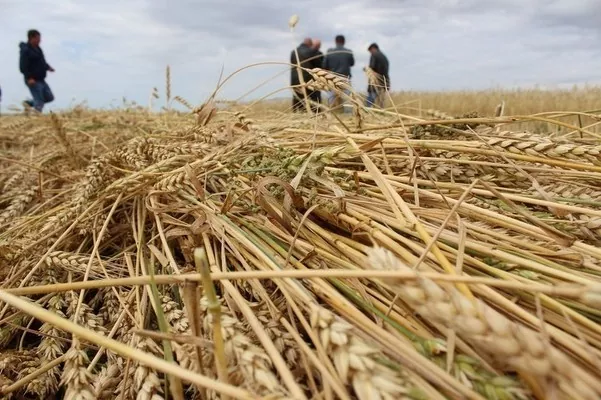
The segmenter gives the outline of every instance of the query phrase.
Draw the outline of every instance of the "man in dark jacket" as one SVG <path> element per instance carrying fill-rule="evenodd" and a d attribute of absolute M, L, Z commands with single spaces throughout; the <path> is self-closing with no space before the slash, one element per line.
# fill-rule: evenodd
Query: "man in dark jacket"
<path fill-rule="evenodd" d="M 315 52 L 312 57 L 314 57 L 311 61 L 311 68 L 323 68 L 324 58 L 323 52 L 320 51 L 321 43 L 321 39 L 312 39 L 312 48 Z M 317 103 L 321 103 L 322 99 L 321 92 L 320 90 L 311 91 L 309 95 L 310 98 Z"/>
<path fill-rule="evenodd" d="M 291 52 L 290 61 L 291 65 L 297 65 L 303 68 L 310 69 L 314 67 L 313 63 L 315 59 L 311 59 L 317 54 L 312 47 L 313 43 L 311 38 L 306 38 L 296 49 Z M 297 86 L 302 84 L 299 78 L 299 71 L 303 81 L 305 84 L 312 79 L 310 73 L 297 67 L 292 66 L 291 71 L 290 82 L 291 86 Z M 304 92 L 302 88 L 293 88 L 293 93 L 292 110 L 295 112 L 303 110 L 304 96 Z M 308 96 L 311 94 L 306 90 Z M 297 59 L 296 52 L 298 55 L 298 62 Z"/>
<path fill-rule="evenodd" d="M 28 39 L 27 43 L 23 42 L 19 43 L 20 53 L 20 70 L 24 77 L 25 82 L 32 95 L 33 100 L 24 101 L 24 105 L 34 108 L 41 113 L 45 104 L 54 101 L 54 96 L 49 86 L 46 82 L 47 71 L 54 72 L 54 69 L 46 62 L 44 54 L 40 47 L 41 35 L 39 31 L 31 29 L 28 33 Z"/>
<path fill-rule="evenodd" d="M 350 49 L 344 47 L 345 45 L 345 38 L 342 34 L 335 37 L 335 48 L 328 49 L 324 61 L 323 68 L 327 70 L 345 77 L 350 81 L 351 75 L 351 69 L 355 64 L 353 53 Z M 336 103 L 340 100 L 335 92 L 329 92 L 329 104 L 331 107 L 336 105 Z"/>
<path fill-rule="evenodd" d="M 367 106 L 372 106 L 377 103 L 381 107 L 383 107 L 383 93 L 390 89 L 389 66 L 389 62 L 386 56 L 380 51 L 379 47 L 376 43 L 372 43 L 368 48 L 368 50 L 371 54 L 369 68 L 376 74 L 376 82 L 368 85 L 368 89 Z"/>

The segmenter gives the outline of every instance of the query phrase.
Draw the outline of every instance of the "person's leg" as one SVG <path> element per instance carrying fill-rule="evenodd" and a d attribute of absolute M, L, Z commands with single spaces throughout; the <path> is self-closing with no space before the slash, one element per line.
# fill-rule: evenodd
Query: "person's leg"
<path fill-rule="evenodd" d="M 330 93 L 329 91 L 329 107 L 336 112 L 340 112 L 343 104 L 344 103 L 344 99 L 339 93 L 335 91 L 331 91 Z"/>
<path fill-rule="evenodd" d="M 369 90 L 368 90 L 366 102 L 366 106 L 369 107 L 373 107 L 375 98 L 375 94 L 373 91 Z"/>
<path fill-rule="evenodd" d="M 296 101 L 295 106 L 297 107 L 296 111 L 301 112 L 306 111 L 306 107 L 308 104 L 310 108 L 314 110 L 316 108 L 309 101 L 315 101 L 314 92 L 307 89 L 303 92 L 302 88 L 296 91 Z M 306 97 L 305 95 L 306 92 Z"/>
<path fill-rule="evenodd" d="M 34 101 L 29 99 L 22 101 L 23 108 L 27 111 L 32 108 L 34 107 Z M 25 81 L 25 84 L 30 91 L 31 93 L 31 87 Z"/>
<path fill-rule="evenodd" d="M 377 94 L 376 95 L 375 102 L 377 107 L 381 109 L 385 108 L 384 107 L 385 99 L 385 94 L 384 90 L 379 90 Z"/>
<path fill-rule="evenodd" d="M 348 114 L 352 111 L 350 105 L 349 100 L 351 92 L 351 90 L 350 89 L 346 89 L 343 91 L 344 95 L 345 96 L 341 96 L 341 104 L 343 108 L 343 112 Z"/>
<path fill-rule="evenodd" d="M 54 100 L 54 96 L 48 84 L 44 81 L 43 83 L 42 81 L 43 86 L 43 90 L 42 92 L 45 104 L 48 103 L 52 102 Z"/>
<path fill-rule="evenodd" d="M 311 101 L 311 110 L 316 113 L 319 112 L 319 108 L 318 104 L 320 104 L 320 98 L 321 92 L 317 90 L 315 91 L 310 91 L 308 94 Z"/>
<path fill-rule="evenodd" d="M 333 91 L 329 91 L 327 92 L 328 98 L 328 105 L 331 109 L 334 105 L 337 97 L 335 92 Z"/>
<path fill-rule="evenodd" d="M 35 108 L 38 112 L 42 112 L 42 111 L 44 104 L 44 97 L 43 93 L 44 89 L 44 85 L 40 82 L 35 82 L 34 84 L 29 86 L 30 92 L 32 94 L 33 100 L 33 108 Z"/>
<path fill-rule="evenodd" d="M 293 91 L 292 110 L 294 112 L 298 112 L 302 109 L 302 105 L 301 98 L 297 90 L 295 90 Z"/>

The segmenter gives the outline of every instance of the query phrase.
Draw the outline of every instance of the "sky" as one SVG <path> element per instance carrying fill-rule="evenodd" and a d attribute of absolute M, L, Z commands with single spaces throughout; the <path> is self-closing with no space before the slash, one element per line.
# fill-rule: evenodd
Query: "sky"
<path fill-rule="evenodd" d="M 42 32 L 42 48 L 50 65 L 57 70 L 46 78 L 57 99 L 47 109 L 62 109 L 84 101 L 93 108 L 119 107 L 125 99 L 147 106 L 152 89 L 156 87 L 161 98 L 154 101 L 159 106 L 165 103 L 165 67 L 170 64 L 172 80 L 172 96 L 179 95 L 194 104 L 201 104 L 214 89 L 222 72 L 225 77 L 246 66 L 223 85 L 219 92 L 219 98 L 234 100 L 252 100 L 268 95 L 273 98 L 289 96 L 287 63 L 291 51 L 306 36 L 322 39 L 324 51 L 331 47 L 337 34 L 344 34 L 356 60 L 352 81 L 354 87 L 364 91 L 367 82 L 362 69 L 369 61 L 368 45 L 375 41 L 390 60 L 391 90 L 459 90 L 498 87 L 555 87 L 601 83 L 601 0 L 313 0 L 296 1 L 282 0 L 78 0 L 0 0 L 0 83 L 3 107 L 18 103 L 30 96 L 18 68 L 18 43 L 26 39 L 27 29 L 35 28 Z M 295 13 L 300 19 L 295 31 L 289 31 L 288 20 Z"/>

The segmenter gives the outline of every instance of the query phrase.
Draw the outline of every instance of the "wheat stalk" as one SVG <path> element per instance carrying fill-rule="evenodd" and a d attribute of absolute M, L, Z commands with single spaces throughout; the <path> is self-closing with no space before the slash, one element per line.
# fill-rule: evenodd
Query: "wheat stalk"
<path fill-rule="evenodd" d="M 167 106 L 170 110 L 171 104 L 170 105 L 171 98 L 171 70 L 169 65 L 167 65 L 166 70 L 166 100 Z"/>

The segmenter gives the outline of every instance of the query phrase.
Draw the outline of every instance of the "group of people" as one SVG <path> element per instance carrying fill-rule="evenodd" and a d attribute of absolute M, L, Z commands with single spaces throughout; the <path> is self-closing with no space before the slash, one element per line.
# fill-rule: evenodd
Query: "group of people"
<path fill-rule="evenodd" d="M 321 39 L 305 38 L 301 44 L 291 52 L 290 60 L 291 66 L 290 84 L 293 89 L 292 109 L 295 113 L 304 110 L 308 99 L 312 110 L 317 111 L 318 104 L 322 103 L 321 91 L 308 89 L 302 85 L 308 82 L 313 78 L 308 70 L 315 68 L 320 68 L 331 72 L 348 79 L 349 83 L 352 77 L 351 69 L 356 65 L 352 50 L 345 47 L 345 37 L 338 34 L 335 38 L 335 47 L 328 49 L 325 56 L 321 50 Z M 377 43 L 373 43 L 367 48 L 371 55 L 369 66 L 364 68 L 368 78 L 368 83 L 366 105 L 370 107 L 376 106 L 383 107 L 384 93 L 390 89 L 389 62 L 386 56 L 380 49 Z M 333 92 L 328 92 L 328 107 L 337 107 L 344 99 L 340 98 L 339 93 Z M 349 95 L 347 90 L 344 95 Z"/>
<path fill-rule="evenodd" d="M 348 79 L 349 83 L 352 77 L 351 69 L 355 66 L 355 59 L 352 51 L 345 47 L 345 37 L 338 34 L 335 38 L 335 47 L 328 49 L 325 55 L 320 51 L 321 43 L 319 39 L 306 38 L 297 48 L 293 50 L 290 57 L 291 69 L 290 83 L 293 88 L 292 110 L 296 112 L 301 111 L 305 108 L 306 99 L 310 99 L 312 109 L 317 110 L 315 104 L 322 103 L 321 91 L 308 89 L 301 84 L 311 81 L 312 77 L 307 69 L 318 68 L 326 70 Z M 44 53 L 40 47 L 41 35 L 39 31 L 32 29 L 27 32 L 27 42 L 19 43 L 20 53 L 20 70 L 23 75 L 25 83 L 32 96 L 32 100 L 23 101 L 24 106 L 41 112 L 45 104 L 54 101 L 54 96 L 46 80 L 47 72 L 54 72 L 53 68 L 47 63 Z M 369 66 L 365 68 L 368 78 L 368 84 L 366 104 L 369 108 L 375 106 L 383 107 L 383 94 L 390 89 L 389 62 L 386 56 L 381 51 L 377 43 L 373 43 L 367 48 L 371 54 Z M 328 92 L 328 103 L 329 107 L 335 107 L 343 101 L 337 92 Z M 349 95 L 348 91 L 344 94 Z"/>

